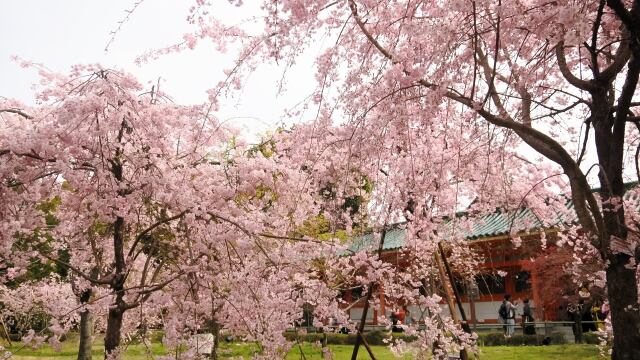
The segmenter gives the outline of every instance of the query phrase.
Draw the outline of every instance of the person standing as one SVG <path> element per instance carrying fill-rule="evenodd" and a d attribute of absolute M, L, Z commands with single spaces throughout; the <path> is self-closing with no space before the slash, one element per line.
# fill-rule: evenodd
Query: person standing
<path fill-rule="evenodd" d="M 584 300 L 580 298 L 581 312 L 582 332 L 585 333 L 598 330 L 597 329 L 591 310 L 592 306 L 584 302 Z"/>
<path fill-rule="evenodd" d="M 505 335 L 507 338 L 511 337 L 514 333 L 515 329 L 515 325 L 516 307 L 510 300 L 511 298 L 510 294 L 506 294 L 499 310 L 499 314 L 500 318 L 504 325 Z"/>
<path fill-rule="evenodd" d="M 602 321 L 604 317 L 603 316 L 602 307 L 603 307 L 600 300 L 595 300 L 591 308 L 591 314 L 597 330 L 600 331 L 604 330 L 604 322 Z"/>
<path fill-rule="evenodd" d="M 532 310 L 531 308 L 529 299 L 528 298 L 524 300 L 523 313 L 523 318 L 522 316 L 523 324 L 523 333 L 526 335 L 534 335 L 535 333 L 535 324 L 532 324 L 534 321 Z"/>
<path fill-rule="evenodd" d="M 507 322 L 508 312 L 506 302 L 507 302 L 505 296 L 505 300 L 503 300 L 499 309 L 498 313 L 499 317 L 499 321 L 503 328 L 503 333 L 506 337 L 507 331 Z"/>
<path fill-rule="evenodd" d="M 575 343 L 582 343 L 582 336 L 583 332 L 582 327 L 582 315 L 584 304 L 584 300 L 580 299 L 580 301 L 576 304 L 572 303 L 568 305 L 567 309 L 567 313 L 570 318 L 572 322 L 572 329 L 575 341 Z"/>

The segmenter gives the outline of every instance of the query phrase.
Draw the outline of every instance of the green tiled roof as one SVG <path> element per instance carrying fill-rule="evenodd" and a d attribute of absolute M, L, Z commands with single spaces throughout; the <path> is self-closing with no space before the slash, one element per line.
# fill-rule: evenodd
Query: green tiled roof
<path fill-rule="evenodd" d="M 499 211 L 483 216 L 476 220 L 474 219 L 471 231 L 462 231 L 457 233 L 467 239 L 472 240 L 481 238 L 505 235 L 509 234 L 511 229 L 521 229 L 532 230 L 542 228 L 543 224 L 537 216 L 530 209 L 524 208 L 515 211 L 505 212 Z"/>
<path fill-rule="evenodd" d="M 453 235 L 454 222 L 450 221 L 446 221 L 440 233 L 443 239 L 447 239 L 453 236 L 458 237 L 463 236 L 465 239 L 472 240 L 509 234 L 511 228 L 516 229 L 534 230 L 542 227 L 543 223 L 538 218 L 531 210 L 525 208 L 516 211 L 508 212 L 497 211 L 473 220 L 471 231 L 459 227 Z M 402 248 L 405 244 L 406 223 L 392 224 L 391 229 L 387 230 L 383 247 L 383 251 L 391 250 Z M 378 249 L 380 232 L 376 233 L 368 233 L 354 238 L 348 249 L 349 252 L 370 251 L 374 251 Z"/>
<path fill-rule="evenodd" d="M 361 251 L 377 251 L 379 244 L 379 237 L 381 234 L 368 233 L 361 236 L 356 237 L 348 248 L 349 252 L 353 253 Z M 386 232 L 385 239 L 383 246 L 383 251 L 391 250 L 403 247 L 405 243 L 405 231 L 404 227 L 401 227 L 401 224 L 397 224 Z"/>
<path fill-rule="evenodd" d="M 508 235 L 512 229 L 519 233 L 536 231 L 545 227 L 550 228 L 562 223 L 574 223 L 576 219 L 573 209 L 573 202 L 569 199 L 565 204 L 566 211 L 557 213 L 556 220 L 545 225 L 531 209 L 525 208 L 509 211 L 498 211 L 474 219 L 470 230 L 458 227 L 454 235 L 452 232 L 455 222 L 446 221 L 439 235 L 444 239 L 461 236 L 469 241 L 485 238 Z M 406 223 L 393 224 L 386 234 L 383 247 L 384 251 L 402 248 L 405 244 Z M 374 251 L 378 248 L 380 232 L 375 236 L 372 232 L 364 235 L 355 237 L 347 252 Z M 640 199 L 636 199 L 634 195 L 628 193 L 624 198 L 638 201 L 638 211 L 640 208 Z"/>

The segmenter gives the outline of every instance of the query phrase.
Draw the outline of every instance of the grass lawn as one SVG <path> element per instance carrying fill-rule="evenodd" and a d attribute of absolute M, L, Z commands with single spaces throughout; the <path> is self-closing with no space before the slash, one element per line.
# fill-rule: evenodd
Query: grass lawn
<path fill-rule="evenodd" d="M 478 359 L 485 360 L 529 360 L 534 359 L 557 360 L 599 360 L 597 348 L 593 345 L 552 345 L 550 346 L 509 346 L 487 347 L 482 348 Z M 77 346 L 77 341 L 67 341 L 63 343 L 62 352 L 57 352 L 46 346 L 36 350 L 25 348 L 17 352 L 11 359 L 18 360 L 70 360 L 76 358 Z M 223 343 L 220 352 L 223 358 L 240 357 L 251 359 L 251 354 L 258 350 L 254 344 L 244 343 Z M 138 344 L 128 346 L 125 359 L 133 360 L 153 359 L 147 353 L 146 347 Z M 330 345 L 335 360 L 350 359 L 352 345 Z M 320 349 L 309 344 L 303 344 L 302 348 L 307 360 L 317 360 L 322 359 Z M 384 346 L 372 346 L 377 359 L 382 360 L 396 359 Z M 97 342 L 94 346 L 93 351 L 94 359 L 102 359 L 102 342 Z M 295 346 L 287 356 L 287 360 L 294 360 L 301 359 L 299 347 Z M 166 353 L 161 344 L 153 344 L 150 349 L 152 355 L 158 355 Z M 361 348 L 358 359 L 369 359 L 366 349 Z M 13 347 L 6 349 L 12 351 L 16 351 L 20 344 L 14 343 Z M 407 356 L 403 359 L 413 359 Z"/>
<path fill-rule="evenodd" d="M 555 360 L 593 360 L 600 359 L 596 345 L 552 345 L 550 346 L 511 346 L 483 347 L 477 359 L 482 360 L 530 360 L 534 359 Z M 331 345 L 331 349 L 334 355 L 334 360 L 341 360 L 350 359 L 352 350 L 352 346 L 346 345 Z M 397 359 L 384 346 L 373 346 L 374 353 L 379 360 L 386 360 Z M 320 355 L 319 349 L 313 349 L 309 346 L 303 346 L 305 353 L 307 359 L 322 359 Z M 295 346 L 287 357 L 288 360 L 301 359 L 299 349 Z M 365 349 L 361 348 L 359 354 L 358 359 L 370 359 Z M 412 357 L 407 356 L 402 359 L 412 359 Z"/>
<path fill-rule="evenodd" d="M 579 359 L 590 360 L 603 359 L 599 355 L 597 345 L 577 345 L 571 344 L 568 345 L 532 346 L 505 346 L 485 347 L 481 348 L 479 359 L 496 360 L 531 360 L 535 359 L 554 360 L 568 360 Z"/>

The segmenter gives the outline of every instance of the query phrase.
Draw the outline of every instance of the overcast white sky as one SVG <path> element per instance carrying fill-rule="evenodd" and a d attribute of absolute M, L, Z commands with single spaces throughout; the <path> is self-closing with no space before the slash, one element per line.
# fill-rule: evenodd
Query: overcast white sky
<path fill-rule="evenodd" d="M 224 76 L 223 69 L 229 68 L 235 58 L 234 53 L 220 54 L 203 42 L 195 50 L 164 56 L 141 66 L 134 64 L 135 58 L 148 50 L 161 48 L 181 41 L 182 35 L 191 29 L 186 20 L 188 9 L 195 1 L 144 0 L 117 34 L 107 53 L 104 49 L 111 37 L 110 33 L 126 15 L 125 10 L 132 8 L 136 1 L 129 0 L 98 1 L 94 0 L 59 0 L 55 1 L 39 0 L 1 0 L 0 5 L 0 96 L 15 98 L 27 103 L 33 103 L 33 84 L 38 82 L 37 71 L 22 68 L 9 58 L 14 54 L 26 60 L 41 63 L 54 71 L 67 72 L 71 65 L 82 63 L 99 63 L 106 67 L 124 69 L 136 75 L 143 84 L 162 78 L 161 88 L 179 103 L 199 103 L 206 99 L 205 91 L 213 86 Z M 308 61 L 297 66 L 289 76 L 296 79 L 289 92 L 277 97 L 275 88 L 282 71 L 274 66 L 264 66 L 252 75 L 247 85 L 238 98 L 233 101 L 226 101 L 219 114 L 220 119 L 228 119 L 252 134 L 261 133 L 280 121 L 284 109 L 290 108 L 305 98 L 315 87 L 311 56 Z M 218 1 L 220 15 L 233 20 L 244 17 L 225 1 Z"/>
<path fill-rule="evenodd" d="M 134 6 L 136 0 L 113 0 L 109 1 L 87 0 L 0 0 L 0 96 L 17 99 L 27 103 L 33 103 L 33 84 L 38 82 L 37 71 L 22 68 L 10 58 L 14 54 L 26 60 L 41 63 L 54 71 L 67 72 L 72 65 L 82 63 L 99 63 L 106 67 L 124 69 L 136 75 L 142 83 L 155 84 L 158 78 L 162 78 L 161 86 L 178 104 L 200 103 L 206 99 L 206 91 L 224 77 L 223 70 L 231 67 L 236 56 L 233 52 L 222 54 L 218 53 L 206 42 L 200 43 L 195 50 L 168 55 L 140 66 L 134 63 L 134 59 L 148 50 L 162 48 L 182 41 L 182 36 L 192 29 L 186 20 L 189 8 L 196 0 L 144 0 L 118 32 L 108 52 L 104 50 L 119 22 L 125 18 L 127 10 Z M 320 52 L 320 48 L 310 50 L 288 74 L 289 92 L 276 97 L 276 83 L 282 75 L 282 70 L 272 65 L 260 67 L 250 78 L 245 87 L 236 99 L 223 101 L 223 107 L 218 114 L 219 118 L 231 122 L 245 131 L 250 139 L 263 133 L 283 120 L 283 113 L 305 99 L 315 87 L 312 65 L 314 57 Z M 234 23 L 252 15 L 245 4 L 241 12 L 224 0 L 214 0 L 216 17 L 226 19 L 228 23 Z M 254 5 L 253 1 L 247 1 L 246 5 Z"/>

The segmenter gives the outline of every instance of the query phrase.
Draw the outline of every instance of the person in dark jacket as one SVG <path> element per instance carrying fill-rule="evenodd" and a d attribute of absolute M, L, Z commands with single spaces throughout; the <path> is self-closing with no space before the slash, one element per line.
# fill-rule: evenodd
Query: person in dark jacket
<path fill-rule="evenodd" d="M 533 313 L 531 308 L 529 299 L 527 297 L 523 302 L 523 315 L 522 319 L 523 323 L 523 333 L 526 335 L 531 335 L 535 334 L 535 324 L 526 324 L 529 323 L 533 323 L 534 321 Z"/>
<path fill-rule="evenodd" d="M 567 314 L 569 318 L 572 322 L 572 329 L 575 341 L 575 343 L 582 343 L 582 326 L 581 322 L 582 318 L 581 315 L 583 311 L 584 304 L 584 300 L 581 299 L 577 304 L 571 302 L 567 307 Z"/>
<path fill-rule="evenodd" d="M 591 312 L 591 306 L 586 305 L 582 299 L 580 301 L 582 306 L 581 310 L 581 314 L 582 332 L 585 333 L 592 331 L 596 331 L 597 330 L 595 322 Z"/>

